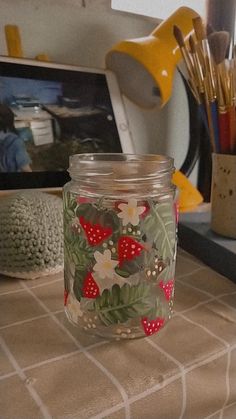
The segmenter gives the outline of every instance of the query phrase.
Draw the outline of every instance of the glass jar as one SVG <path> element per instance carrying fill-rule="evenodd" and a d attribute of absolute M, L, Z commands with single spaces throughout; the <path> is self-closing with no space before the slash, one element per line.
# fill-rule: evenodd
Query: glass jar
<path fill-rule="evenodd" d="M 63 193 L 64 211 L 65 292 L 64 297 L 65 310 L 70 321 L 87 332 L 108 338 L 125 339 L 151 335 L 158 332 L 171 317 L 173 304 L 176 249 L 176 219 L 174 199 L 175 188 L 172 183 L 173 159 L 158 155 L 133 155 L 132 154 L 83 154 L 71 156 L 69 171 L 72 180 L 65 185 Z"/>

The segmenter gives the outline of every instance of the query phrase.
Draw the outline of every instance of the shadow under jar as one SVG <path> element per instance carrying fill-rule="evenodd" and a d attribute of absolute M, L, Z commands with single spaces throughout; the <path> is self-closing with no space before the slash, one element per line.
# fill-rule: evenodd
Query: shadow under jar
<path fill-rule="evenodd" d="M 83 154 L 71 156 L 69 171 L 72 180 L 63 187 L 64 214 L 65 290 L 64 298 L 65 310 L 70 321 L 87 332 L 108 338 L 121 339 L 135 338 L 153 334 L 159 332 L 171 317 L 173 304 L 176 249 L 176 210 L 174 200 L 175 188 L 172 183 L 173 159 L 158 155 L 137 155 L 117 153 L 118 154 Z"/>

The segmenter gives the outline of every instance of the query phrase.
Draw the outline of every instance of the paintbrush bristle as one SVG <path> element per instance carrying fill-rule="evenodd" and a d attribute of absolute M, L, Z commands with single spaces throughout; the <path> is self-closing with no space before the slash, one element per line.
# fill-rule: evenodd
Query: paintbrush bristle
<path fill-rule="evenodd" d="M 189 44 L 191 53 L 193 53 L 193 54 L 197 52 L 196 49 L 196 45 L 194 40 L 192 36 L 193 35 L 190 35 L 189 40 Z"/>
<path fill-rule="evenodd" d="M 235 59 L 236 61 L 236 45 L 234 45 L 233 48 L 233 59 Z"/>
<path fill-rule="evenodd" d="M 179 27 L 175 25 L 174 25 L 173 29 L 173 33 L 177 42 L 180 47 L 185 47 L 185 44 L 183 35 Z"/>
<path fill-rule="evenodd" d="M 192 20 L 195 33 L 196 37 L 198 41 L 202 41 L 202 40 L 206 39 L 206 30 L 203 24 L 202 20 L 200 16 L 198 16 Z"/>
<path fill-rule="evenodd" d="M 217 65 L 219 64 L 225 60 L 230 41 L 230 36 L 228 32 L 226 31 L 220 31 L 216 32 L 213 32 L 213 33 L 209 35 L 208 39 L 210 50 L 215 62 Z"/>
<path fill-rule="evenodd" d="M 216 31 L 215 30 L 211 24 L 207 23 L 206 27 L 206 31 L 207 37 L 212 33 Z"/>

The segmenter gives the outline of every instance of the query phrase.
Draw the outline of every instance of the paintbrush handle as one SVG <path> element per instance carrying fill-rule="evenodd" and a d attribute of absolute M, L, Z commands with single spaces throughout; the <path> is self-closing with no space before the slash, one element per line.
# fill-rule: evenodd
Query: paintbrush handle
<path fill-rule="evenodd" d="M 210 104 L 212 120 L 213 127 L 214 133 L 215 148 L 217 154 L 218 153 L 220 152 L 220 142 L 219 129 L 218 116 L 218 112 L 217 105 L 216 101 L 211 101 Z"/>
<path fill-rule="evenodd" d="M 230 153 L 231 148 L 230 139 L 230 114 L 228 110 L 224 111 L 220 111 L 218 116 L 219 120 L 219 126 L 220 146 L 220 151 L 222 154 L 226 154 Z"/>
<path fill-rule="evenodd" d="M 204 86 L 204 102 L 206 113 L 208 124 L 209 129 L 208 129 L 211 146 L 212 152 L 216 152 L 215 140 L 215 136 L 213 123 L 212 116 L 211 107 L 209 97 L 206 83 L 206 79 L 203 80 Z"/>
<path fill-rule="evenodd" d="M 203 103 L 200 103 L 199 106 L 200 114 L 205 127 L 209 135 L 209 129 L 207 116 L 205 108 Z"/>
<path fill-rule="evenodd" d="M 232 153 L 235 153 L 236 151 L 236 110 L 234 106 L 231 106 L 229 109 L 230 128 L 230 148 Z"/>

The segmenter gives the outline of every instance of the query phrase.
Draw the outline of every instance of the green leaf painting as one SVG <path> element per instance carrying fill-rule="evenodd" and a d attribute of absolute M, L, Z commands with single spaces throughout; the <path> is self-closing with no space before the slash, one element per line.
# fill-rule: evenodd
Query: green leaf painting
<path fill-rule="evenodd" d="M 73 289 L 75 296 L 78 301 L 81 301 L 82 295 L 82 291 L 83 285 L 87 272 L 87 270 L 82 266 L 76 267 L 74 279 Z"/>
<path fill-rule="evenodd" d="M 95 300 L 93 308 L 103 324 L 108 325 L 112 324 L 123 323 L 132 318 L 147 316 L 153 312 L 153 305 L 151 288 L 148 284 L 142 283 L 132 286 L 127 283 L 121 287 L 115 283 L 110 290 L 105 289 L 100 297 Z"/>
<path fill-rule="evenodd" d="M 148 241 L 153 241 L 157 249 L 159 254 L 164 260 L 168 258 L 171 260 L 173 259 L 175 249 L 176 233 L 176 228 L 173 215 L 173 210 L 171 202 L 165 202 L 157 204 L 153 204 L 149 202 L 150 207 L 150 211 L 143 221 L 142 228 L 145 232 Z"/>

